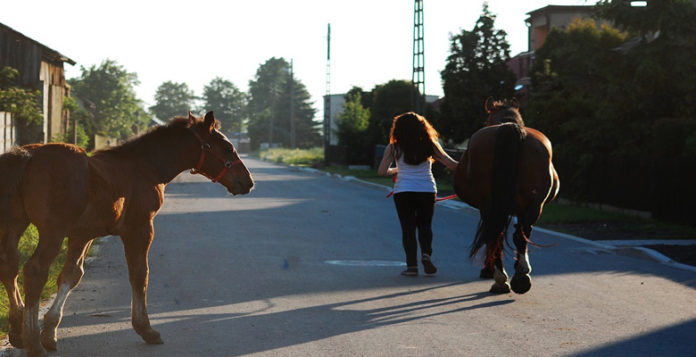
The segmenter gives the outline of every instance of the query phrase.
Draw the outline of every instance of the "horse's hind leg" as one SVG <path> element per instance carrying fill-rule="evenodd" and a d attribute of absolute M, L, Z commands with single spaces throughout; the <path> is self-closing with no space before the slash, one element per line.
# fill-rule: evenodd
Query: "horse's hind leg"
<path fill-rule="evenodd" d="M 22 323 L 24 307 L 17 282 L 19 267 L 19 253 L 17 246 L 22 234 L 25 230 L 29 223 L 25 217 L 21 219 L 15 219 L 12 223 L 5 227 L 0 227 L 0 279 L 5 287 L 8 296 L 9 308 L 9 327 L 8 338 L 13 347 L 22 348 Z"/>
<path fill-rule="evenodd" d="M 510 293 L 510 286 L 508 283 L 508 276 L 504 268 L 503 259 L 502 232 L 497 240 L 497 244 L 493 247 L 487 246 L 487 265 L 491 263 L 488 262 L 491 261 L 494 268 L 493 278 L 495 282 L 491 287 L 490 292 L 496 294 Z"/>
<path fill-rule="evenodd" d="M 41 344 L 48 350 L 56 350 L 57 340 L 56 334 L 58 326 L 62 319 L 64 306 L 70 291 L 76 287 L 79 283 L 84 274 L 84 270 L 83 266 L 86 255 L 92 243 L 92 239 L 70 237 L 67 251 L 66 260 L 57 281 L 58 291 L 52 305 L 43 317 L 43 327 L 41 333 Z"/>
<path fill-rule="evenodd" d="M 516 254 L 515 273 L 511 281 L 511 286 L 513 291 L 519 294 L 523 294 L 530 290 L 531 286 L 531 279 L 530 274 L 532 269 L 529 262 L 528 251 L 528 244 L 532 229 L 532 224 L 536 222 L 541 212 L 541 205 L 532 205 L 521 218 L 519 223 L 515 225 L 515 232 L 513 236 L 513 240 L 517 250 Z"/>
<path fill-rule="evenodd" d="M 23 342 L 28 357 L 41 356 L 47 356 L 46 351 L 40 342 L 40 334 L 38 320 L 39 304 L 42 291 L 47 279 L 50 266 L 58 253 L 65 235 L 64 231 L 43 228 L 39 227 L 39 232 L 40 236 L 38 245 L 34 253 L 24 265 L 24 280 L 25 300 Z"/>

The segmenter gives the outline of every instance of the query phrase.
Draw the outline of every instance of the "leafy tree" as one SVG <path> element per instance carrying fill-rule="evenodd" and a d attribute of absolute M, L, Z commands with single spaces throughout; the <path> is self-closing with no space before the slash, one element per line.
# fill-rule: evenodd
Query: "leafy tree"
<path fill-rule="evenodd" d="M 296 143 L 297 147 L 309 147 L 321 144 L 319 132 L 320 123 L 314 121 L 315 109 L 311 108 L 310 96 L 305 87 L 301 82 L 291 78 L 289 71 L 289 64 L 285 59 L 272 57 L 258 68 L 254 80 L 249 81 L 249 98 L 248 107 L 249 119 L 248 130 L 252 147 L 257 148 L 261 142 L 269 142 L 280 143 L 285 146 L 290 146 L 291 141 L 290 132 L 291 119 L 290 110 L 290 102 L 292 99 L 293 117 L 295 123 Z"/>
<path fill-rule="evenodd" d="M 339 140 L 339 144 L 345 148 L 347 164 L 353 164 L 369 162 L 369 157 L 366 157 L 365 138 L 365 134 L 369 124 L 370 114 L 370 110 L 363 107 L 362 98 L 360 91 L 353 91 L 346 94 L 346 100 L 343 107 L 343 111 L 340 115 L 337 122 L 337 135 Z"/>
<path fill-rule="evenodd" d="M 89 147 L 90 139 L 84 127 L 85 118 L 88 117 L 85 109 L 79 106 L 75 97 L 64 97 L 64 109 L 70 111 L 71 120 L 68 124 L 64 137 L 55 139 L 55 141 L 60 141 L 74 144 L 86 149 Z"/>
<path fill-rule="evenodd" d="M 203 106 L 201 112 L 214 111 L 216 118 L 222 123 L 222 129 L 228 132 L 242 132 L 246 111 L 246 94 L 239 90 L 232 82 L 216 77 L 207 85 L 203 88 Z"/>
<path fill-rule="evenodd" d="M 41 95 L 39 91 L 33 91 L 16 86 L 16 80 L 19 74 L 16 69 L 9 67 L 5 67 L 0 70 L 0 111 L 9 112 L 13 114 L 17 126 L 23 129 L 17 131 L 23 135 L 18 138 L 19 145 L 34 142 L 38 142 L 42 140 L 41 125 L 43 116 L 40 105 Z"/>
<path fill-rule="evenodd" d="M 484 102 L 487 97 L 508 98 L 514 94 L 515 76 L 507 66 L 507 62 L 510 58 L 510 52 L 506 37 L 506 31 L 494 29 L 495 16 L 488 9 L 488 4 L 484 3 L 483 10 L 472 31 L 463 30 L 460 34 L 452 36 L 450 40 L 450 51 L 445 68 L 441 73 L 445 97 L 441 110 L 438 126 L 440 132 L 445 139 L 455 142 L 462 142 L 482 126 L 485 117 Z"/>
<path fill-rule="evenodd" d="M 152 113 L 158 118 L 165 121 L 177 116 L 185 116 L 189 111 L 193 110 L 194 102 L 196 98 L 193 92 L 186 83 L 179 83 L 166 81 L 157 88 L 155 95 L 155 105 L 149 108 Z"/>
<path fill-rule="evenodd" d="M 410 96 L 413 90 L 413 86 L 410 81 L 398 80 L 392 80 L 384 84 L 375 86 L 372 91 L 372 103 L 370 107 L 371 115 L 367 135 L 370 145 L 374 149 L 374 145 L 387 143 L 389 139 L 389 134 L 394 117 L 398 115 L 411 110 Z"/>
<path fill-rule="evenodd" d="M 112 137 L 125 139 L 133 135 L 146 126 L 148 118 L 140 100 L 136 97 L 134 87 L 138 85 L 137 74 L 129 72 L 112 60 L 106 59 L 99 66 L 81 67 L 81 76 L 67 80 L 72 87 L 72 93 L 87 104 L 85 108 L 87 115 L 85 119 L 85 129 L 90 136 L 99 133 Z"/>

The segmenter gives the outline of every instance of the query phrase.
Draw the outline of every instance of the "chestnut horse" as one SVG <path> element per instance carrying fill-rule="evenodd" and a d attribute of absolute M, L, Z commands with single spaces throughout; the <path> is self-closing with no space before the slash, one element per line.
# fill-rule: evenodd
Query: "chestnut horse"
<path fill-rule="evenodd" d="M 480 272 L 482 278 L 494 278 L 495 282 L 491 289 L 492 293 L 507 293 L 511 290 L 521 294 L 531 289 L 530 266 L 527 251 L 527 247 L 533 226 L 540 216 L 545 203 L 555 198 L 559 189 L 559 179 L 552 163 L 552 149 L 550 140 L 539 131 L 525 126 L 519 111 L 519 103 L 515 100 L 494 101 L 489 97 L 485 105 L 488 116 L 484 127 L 473 134 L 455 172 L 454 187 L 459 198 L 479 210 L 481 218 L 469 256 L 473 258 L 482 247 L 486 246 L 484 269 Z M 516 249 L 515 273 L 509 285 L 503 263 L 503 244 L 512 215 L 518 218 L 513 239 Z"/>
<path fill-rule="evenodd" d="M 89 156 L 79 147 L 67 144 L 31 144 L 0 156 L 0 275 L 9 297 L 9 339 L 13 346 L 26 349 L 28 356 L 46 356 L 46 350 L 56 350 L 56 331 L 62 317 L 64 304 L 69 293 L 82 280 L 85 256 L 94 238 L 107 235 L 119 235 L 123 242 L 132 293 L 132 324 L 135 331 L 149 344 L 162 344 L 160 334 L 151 327 L 146 307 L 148 276 L 148 254 L 153 238 L 153 219 L 163 203 L 165 185 L 186 169 L 200 173 L 223 185 L 233 195 L 249 193 L 255 183 L 230 141 L 217 129 L 218 123 L 211 111 L 203 119 L 192 116 L 175 118 L 167 125 L 158 127 L 123 145 L 96 152 Z M 58 292 L 53 304 L 43 318 L 43 329 L 39 331 L 38 319 L 40 294 L 47 279 L 49 267 L 58 253 L 65 237 L 69 237 L 65 263 L 57 280 Z M 40 236 L 38 246 L 23 268 L 25 300 L 23 304 L 17 285 L 19 257 L 17 247 L 19 238 L 30 222 L 37 227 Z"/>

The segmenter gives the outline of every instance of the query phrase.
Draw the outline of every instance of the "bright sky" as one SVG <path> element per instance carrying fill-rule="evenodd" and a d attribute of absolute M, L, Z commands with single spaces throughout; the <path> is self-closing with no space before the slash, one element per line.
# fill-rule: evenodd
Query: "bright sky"
<path fill-rule="evenodd" d="M 331 23 L 331 94 L 344 93 L 354 86 L 369 90 L 392 79 L 410 80 L 412 70 L 413 24 L 414 0 L 251 0 L 247 1 L 219 0 L 180 1 L 176 0 L 123 0 L 106 2 L 90 0 L 43 0 L 21 1 L 5 0 L 1 5 L 0 22 L 76 61 L 76 66 L 66 65 L 66 78 L 80 76 L 80 66 L 98 65 L 106 58 L 114 60 L 130 72 L 136 72 L 141 85 L 136 88 L 138 97 L 149 106 L 154 104 L 154 92 L 164 81 L 185 82 L 197 95 L 201 95 L 204 86 L 217 76 L 230 80 L 242 90 L 246 91 L 259 66 L 271 57 L 282 57 L 289 61 L 293 59 L 295 76 L 307 87 L 317 112 L 316 120 L 322 117 L 322 97 L 326 92 L 327 23 Z M 483 1 L 457 0 L 424 0 L 425 85 L 427 94 L 442 95 L 440 74 L 449 53 L 449 37 L 463 30 L 471 30 L 481 13 Z M 527 49 L 527 28 L 524 21 L 528 12 L 549 5 L 593 5 L 597 0 L 488 0 L 490 12 L 497 15 L 495 27 L 507 31 L 512 56 Z"/>

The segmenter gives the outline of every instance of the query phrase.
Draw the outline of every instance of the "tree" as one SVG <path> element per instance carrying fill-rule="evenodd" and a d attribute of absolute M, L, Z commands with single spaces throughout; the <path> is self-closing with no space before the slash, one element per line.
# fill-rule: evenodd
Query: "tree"
<path fill-rule="evenodd" d="M 459 34 L 451 37 L 450 50 L 445 69 L 441 73 L 445 98 L 442 106 L 438 124 L 438 128 L 444 139 L 454 142 L 462 142 L 480 128 L 485 118 L 484 102 L 487 97 L 508 98 L 514 94 L 515 74 L 506 66 L 510 56 L 509 45 L 506 39 L 506 31 L 494 29 L 495 16 L 489 12 L 487 3 L 483 3 L 483 10 L 472 31 L 463 31 Z"/>
<path fill-rule="evenodd" d="M 370 110 L 363 107 L 362 102 L 362 97 L 360 91 L 353 91 L 346 94 L 346 100 L 343 106 L 343 111 L 340 115 L 337 122 L 337 135 L 339 140 L 339 144 L 345 148 L 346 156 L 346 160 L 348 164 L 361 164 L 365 162 L 369 162 L 369 157 L 366 153 L 365 142 L 366 144 L 365 135 L 369 124 L 370 114 Z"/>
<path fill-rule="evenodd" d="M 189 111 L 193 111 L 195 96 L 186 83 L 179 83 L 166 81 L 157 88 L 155 95 L 155 105 L 149 108 L 152 113 L 158 118 L 165 121 L 174 117 L 187 115 Z"/>
<path fill-rule="evenodd" d="M 216 118 L 221 122 L 223 130 L 229 133 L 238 132 L 242 132 L 246 109 L 246 94 L 241 91 L 231 82 L 220 77 L 216 77 L 207 85 L 203 88 L 203 106 L 200 112 L 214 111 Z"/>
<path fill-rule="evenodd" d="M 375 145 L 388 143 L 393 118 L 400 114 L 410 111 L 412 107 L 410 101 L 410 97 L 414 87 L 410 81 L 400 80 L 392 80 L 387 83 L 375 86 L 372 91 L 372 103 L 370 109 L 371 114 L 370 121 L 367 133 L 367 139 L 369 140 L 370 148 L 374 148 Z"/>
<path fill-rule="evenodd" d="M 248 107 L 249 119 L 248 130 L 252 147 L 257 148 L 261 142 L 281 143 L 284 147 L 290 146 L 291 140 L 290 130 L 291 120 L 294 120 L 296 137 L 296 146 L 304 148 L 321 144 L 319 129 L 321 123 L 313 121 L 315 111 L 310 102 L 311 97 L 303 84 L 290 76 L 289 64 L 285 59 L 272 57 L 258 68 L 254 80 L 249 81 L 249 98 Z M 291 118 L 291 99 L 293 109 Z"/>
<path fill-rule="evenodd" d="M 39 142 L 43 139 L 42 134 L 42 111 L 39 104 L 41 100 L 41 95 L 39 91 L 33 91 L 16 86 L 16 80 L 19 74 L 17 70 L 11 67 L 5 67 L 0 70 L 0 111 L 9 112 L 13 114 L 17 127 L 23 129 L 17 131 L 21 135 L 17 140 L 20 145 L 35 142 Z"/>
<path fill-rule="evenodd" d="M 137 74 L 129 72 L 112 60 L 106 59 L 98 67 L 93 65 L 89 68 L 81 67 L 81 76 L 68 80 L 72 88 L 72 93 L 87 104 L 85 108 L 88 114 L 84 124 L 87 132 L 91 137 L 98 132 L 111 137 L 125 139 L 133 135 L 146 126 L 148 118 L 140 100 L 136 97 L 134 87 L 138 85 Z"/>

